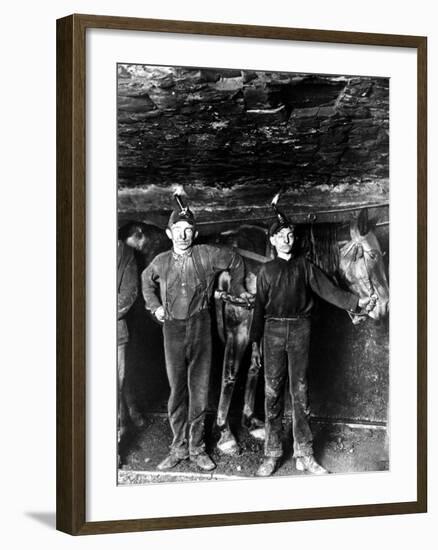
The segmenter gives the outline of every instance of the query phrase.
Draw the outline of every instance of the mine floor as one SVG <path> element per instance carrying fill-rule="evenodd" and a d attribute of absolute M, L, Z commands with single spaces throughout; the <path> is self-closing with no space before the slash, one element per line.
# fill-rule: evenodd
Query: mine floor
<path fill-rule="evenodd" d="M 231 456 L 220 453 L 216 447 L 218 435 L 215 430 L 207 427 L 208 452 L 218 467 L 211 473 L 205 473 L 188 460 L 183 461 L 170 471 L 164 472 L 157 471 L 157 465 L 168 453 L 171 440 L 171 433 L 167 418 L 161 415 L 151 415 L 145 419 L 143 427 L 135 430 L 127 441 L 123 456 L 123 461 L 118 473 L 118 482 L 122 485 L 162 482 L 231 479 L 238 477 L 253 477 L 263 457 L 263 441 L 254 439 L 246 429 L 233 422 L 232 428 L 240 447 L 240 454 Z M 332 474 L 374 471 L 384 471 L 389 469 L 388 446 L 385 428 L 380 426 L 367 426 L 339 423 L 329 423 L 314 421 L 313 426 L 315 458 Z M 279 467 L 273 476 L 309 475 L 295 470 L 295 462 L 292 457 L 291 427 L 289 422 L 285 422 L 283 431 L 284 445 L 284 454 Z"/>

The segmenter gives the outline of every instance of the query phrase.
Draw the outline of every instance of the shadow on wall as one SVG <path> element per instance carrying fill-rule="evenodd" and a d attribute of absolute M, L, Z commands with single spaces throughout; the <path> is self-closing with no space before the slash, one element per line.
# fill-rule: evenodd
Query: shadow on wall
<path fill-rule="evenodd" d="M 331 419 L 342 419 L 361 422 L 386 422 L 389 385 L 389 348 L 388 344 L 389 326 L 387 319 L 379 322 L 367 320 L 362 325 L 353 325 L 346 313 L 328 304 L 320 302 L 313 324 L 309 372 L 309 395 L 311 410 L 314 416 Z"/>

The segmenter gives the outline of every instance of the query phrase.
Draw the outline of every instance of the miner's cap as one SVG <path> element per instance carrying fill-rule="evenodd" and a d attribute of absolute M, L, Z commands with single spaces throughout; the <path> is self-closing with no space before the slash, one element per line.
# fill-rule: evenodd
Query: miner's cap
<path fill-rule="evenodd" d="M 290 228 L 293 232 L 295 228 L 295 225 L 287 219 L 286 218 L 281 220 L 277 219 L 272 224 L 269 229 L 269 236 L 271 237 L 273 236 L 280 231 L 285 228 Z"/>
<path fill-rule="evenodd" d="M 182 210 L 178 209 L 173 210 L 169 218 L 168 223 L 168 227 L 170 228 L 177 223 L 183 221 L 189 223 L 193 227 L 195 227 L 196 223 L 194 215 L 190 209 L 187 207 Z"/>

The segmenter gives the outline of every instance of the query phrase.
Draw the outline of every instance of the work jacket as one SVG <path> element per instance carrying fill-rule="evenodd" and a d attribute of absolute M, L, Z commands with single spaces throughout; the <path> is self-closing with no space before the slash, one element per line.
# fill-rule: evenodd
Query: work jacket
<path fill-rule="evenodd" d="M 142 273 L 142 291 L 147 309 L 154 313 L 160 306 L 164 307 L 165 319 L 184 319 L 192 316 L 209 306 L 212 297 L 215 280 L 218 273 L 225 270 L 230 272 L 232 290 L 238 295 L 245 291 L 243 284 L 244 274 L 244 266 L 242 258 L 230 248 L 201 244 L 192 246 L 190 250 L 183 255 L 177 255 L 172 250 L 160 253 Z"/>

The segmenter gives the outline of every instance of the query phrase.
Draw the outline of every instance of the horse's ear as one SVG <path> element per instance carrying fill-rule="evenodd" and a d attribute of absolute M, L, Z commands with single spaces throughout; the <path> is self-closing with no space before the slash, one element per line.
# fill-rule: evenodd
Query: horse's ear
<path fill-rule="evenodd" d="M 352 240 L 357 239 L 362 236 L 367 234 L 369 230 L 368 209 L 364 208 L 360 210 L 359 215 L 350 221 L 350 233 Z"/>

